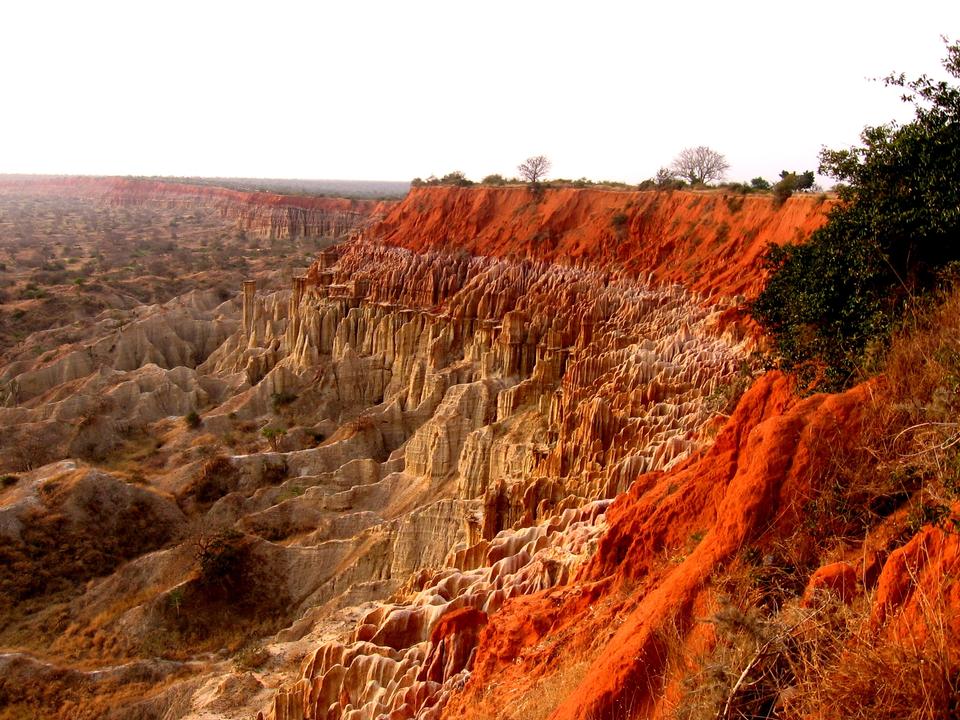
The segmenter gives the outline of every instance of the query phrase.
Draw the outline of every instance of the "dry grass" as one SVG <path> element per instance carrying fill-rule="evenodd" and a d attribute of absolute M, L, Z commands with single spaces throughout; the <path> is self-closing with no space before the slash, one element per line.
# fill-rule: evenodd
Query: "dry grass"
<path fill-rule="evenodd" d="M 860 544 L 866 535 L 897 513 L 900 527 L 891 540 L 899 545 L 926 523 L 955 524 L 948 507 L 960 497 L 960 329 L 960 290 L 942 296 L 940 303 L 917 313 L 908 326 L 895 336 L 886 355 L 877 366 L 883 372 L 871 387 L 871 399 L 860 415 L 858 427 L 845 426 L 819 439 L 828 462 L 811 481 L 815 490 L 803 510 L 804 525 L 782 543 L 799 568 L 810 570 L 830 554 L 839 555 Z"/>
<path fill-rule="evenodd" d="M 693 661 L 694 668 L 683 680 L 680 697 L 671 714 L 677 720 L 721 720 L 773 718 L 821 718 L 825 720 L 937 720 L 960 717 L 960 667 L 957 663 L 957 644 L 943 619 L 950 610 L 941 603 L 926 603 L 927 631 L 922 642 L 912 635 L 901 637 L 875 631 L 870 625 L 871 598 L 864 596 L 850 607 L 825 594 L 815 607 L 802 607 L 796 600 L 774 614 L 753 606 L 724 602 L 709 621 L 716 628 L 717 640 L 712 650 Z"/>
<path fill-rule="evenodd" d="M 588 661 L 562 666 L 557 672 L 544 678 L 529 691 L 512 703 L 512 712 L 504 720 L 544 720 L 576 689 L 590 665 Z"/>
<path fill-rule="evenodd" d="M 924 525 L 934 524 L 951 533 L 960 525 L 952 510 L 960 497 L 960 290 L 952 292 L 912 319 L 911 326 L 895 336 L 856 427 L 840 427 L 820 438 L 831 461 L 810 480 L 814 493 L 801 514 L 805 520 L 790 535 L 766 544 L 762 550 L 748 548 L 724 576 L 712 578 L 721 602 L 710 620 L 717 636 L 712 648 L 673 675 L 685 678 L 672 713 L 679 720 L 724 720 L 736 718 L 801 718 L 885 720 L 933 720 L 960 717 L 960 639 L 952 637 L 949 620 L 957 610 L 944 595 L 954 577 L 928 578 L 925 585 L 913 577 L 914 597 L 923 619 L 911 626 L 879 629 L 871 624 L 872 595 L 870 586 L 848 607 L 832 596 L 818 597 L 819 604 L 806 608 L 798 597 L 812 570 L 828 561 L 855 555 L 869 541 L 870 547 L 888 553 L 905 544 Z"/>

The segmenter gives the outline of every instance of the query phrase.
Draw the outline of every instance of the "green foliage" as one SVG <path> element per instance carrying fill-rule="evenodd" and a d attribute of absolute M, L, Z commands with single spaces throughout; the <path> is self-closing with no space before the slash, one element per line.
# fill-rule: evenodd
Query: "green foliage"
<path fill-rule="evenodd" d="M 481 181 L 483 185 L 502 186 L 506 184 L 507 180 L 503 176 L 499 174 L 493 174 L 485 176 L 482 181 Z"/>
<path fill-rule="evenodd" d="M 286 434 L 286 430 L 282 428 L 272 427 L 264 427 L 261 431 L 262 436 L 266 439 L 274 451 L 279 451 L 280 444 L 283 438 Z"/>
<path fill-rule="evenodd" d="M 464 187 L 473 185 L 474 183 L 466 177 L 464 173 L 460 171 L 453 171 L 446 174 L 440 180 L 438 184 L 459 186 Z"/>
<path fill-rule="evenodd" d="M 762 191 L 766 191 L 771 189 L 771 184 L 767 180 L 759 176 L 754 178 L 750 182 L 750 186 L 755 190 Z"/>
<path fill-rule="evenodd" d="M 648 183 L 652 182 L 653 186 L 661 190 L 674 190 L 684 188 L 687 184 L 683 179 L 679 178 L 674 170 L 666 167 L 661 167 L 650 181 L 645 181 Z"/>
<path fill-rule="evenodd" d="M 778 207 L 784 203 L 795 191 L 806 190 L 812 188 L 815 177 L 813 171 L 807 171 L 799 174 L 795 172 L 783 170 L 780 174 L 780 180 L 773 187 L 774 204 Z"/>
<path fill-rule="evenodd" d="M 194 410 L 192 410 L 184 416 L 184 422 L 188 428 L 192 429 L 196 429 L 200 427 L 202 420 L 199 414 Z"/>
<path fill-rule="evenodd" d="M 9 474 L 0 477 L 0 486 L 6 488 L 16 484 L 19 480 L 18 476 Z"/>
<path fill-rule="evenodd" d="M 771 277 L 751 308 L 755 318 L 772 337 L 783 368 L 798 370 L 802 383 L 819 383 L 826 388 L 838 388 L 850 383 L 869 348 L 886 337 L 894 321 L 911 300 L 935 287 L 939 272 L 950 262 L 960 260 L 960 182 L 960 88 L 924 76 L 909 82 L 902 75 L 888 77 L 885 84 L 905 89 L 904 100 L 915 107 L 913 122 L 865 128 L 861 137 L 864 145 L 844 150 L 823 150 L 820 171 L 845 183 L 839 192 L 843 202 L 831 211 L 827 224 L 813 234 L 808 242 L 769 248 L 764 260 Z M 953 77 L 960 77 L 960 44 L 948 45 L 945 67 Z"/>
<path fill-rule="evenodd" d="M 618 232 L 623 232 L 626 228 L 630 219 L 627 214 L 623 212 L 616 212 L 611 218 L 611 226 Z"/>
<path fill-rule="evenodd" d="M 282 407 L 290 404 L 297 400 L 297 397 L 296 393 L 284 390 L 284 391 L 275 392 L 271 396 L 271 403 L 274 410 L 277 411 Z"/>

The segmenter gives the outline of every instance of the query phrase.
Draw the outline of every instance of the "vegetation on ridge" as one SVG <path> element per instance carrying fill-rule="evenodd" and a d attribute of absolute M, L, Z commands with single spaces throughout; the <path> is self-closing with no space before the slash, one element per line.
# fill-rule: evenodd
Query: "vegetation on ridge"
<path fill-rule="evenodd" d="M 849 385 L 872 348 L 883 343 L 900 315 L 918 298 L 934 288 L 948 266 L 960 259 L 960 182 L 960 88 L 925 76 L 908 82 L 902 74 L 886 77 L 885 84 L 904 89 L 903 99 L 914 106 L 915 118 L 905 125 L 893 123 L 863 129 L 861 147 L 821 152 L 820 172 L 846 183 L 839 188 L 841 203 L 831 211 L 829 221 L 806 242 L 770 247 L 764 260 L 771 276 L 752 308 L 753 315 L 773 339 L 782 367 L 796 371 L 804 385 L 832 389 Z M 948 44 L 944 67 L 953 78 L 960 78 L 960 43 Z"/>

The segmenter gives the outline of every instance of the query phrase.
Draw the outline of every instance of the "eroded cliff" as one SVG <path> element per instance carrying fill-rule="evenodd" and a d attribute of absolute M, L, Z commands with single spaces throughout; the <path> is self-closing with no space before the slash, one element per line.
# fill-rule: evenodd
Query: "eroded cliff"
<path fill-rule="evenodd" d="M 768 244 L 799 240 L 823 224 L 834 201 L 823 196 L 796 195 L 778 208 L 767 195 L 744 195 L 715 192 L 623 192 L 572 189 L 482 188 L 417 188 L 367 234 L 385 243 L 419 251 L 445 248 L 483 256 L 529 258 L 596 269 L 617 268 L 645 278 L 648 274 L 657 282 L 678 282 L 690 291 L 729 297 L 757 292 L 763 280 L 759 259 Z"/>
<path fill-rule="evenodd" d="M 381 217 L 395 202 L 344 198 L 282 195 L 264 192 L 244 192 L 223 187 L 122 177 L 32 177 L 34 178 L 0 179 L 0 187 L 28 188 L 30 192 L 55 195 L 73 194 L 104 199 L 120 205 L 131 205 L 150 203 L 187 206 L 210 206 L 242 229 L 266 238 L 315 237 L 342 237 L 362 226 L 370 219 Z"/>
<path fill-rule="evenodd" d="M 760 281 L 756 262 L 764 244 L 799 238 L 821 223 L 829 202 L 801 196 L 778 208 L 768 199 L 713 194 L 433 188 L 415 191 L 381 221 L 321 255 L 285 292 L 264 291 L 252 280 L 228 303 L 197 296 L 159 307 L 51 361 L 3 368 L 4 418 L 15 437 L 76 437 L 58 456 L 71 456 L 80 441 L 130 447 L 132 437 L 151 438 L 133 454 L 107 454 L 106 468 L 69 459 L 30 470 L 1 492 L 0 550 L 23 570 L 61 582 L 86 582 L 48 617 L 28 618 L 5 632 L 33 629 L 50 647 L 24 647 L 0 659 L 20 675 L 43 671 L 51 697 L 82 683 L 101 688 L 98 701 L 78 700 L 67 709 L 92 718 L 100 707 L 152 717 L 390 720 L 449 717 L 561 718 L 669 716 L 682 685 L 671 642 L 696 653 L 718 641 L 694 619 L 715 609 L 723 572 L 759 554 L 759 568 L 777 568 L 831 457 L 857 442 L 861 412 L 877 388 L 866 384 L 844 395 L 795 400 L 785 376 L 767 373 L 740 399 L 757 372 L 736 295 L 753 293 Z M 65 518 L 76 557 L 94 551 L 83 520 L 106 501 L 125 513 L 134 502 L 156 520 L 142 552 L 119 552 L 67 570 L 44 557 L 37 532 L 57 525 L 37 518 Z M 908 574 L 919 568 L 921 548 L 952 546 L 950 538 L 929 528 L 904 550 L 875 556 L 870 583 L 879 582 L 877 624 L 912 608 Z M 136 664 L 145 681 L 136 702 L 108 677 Z M 845 587 L 846 570 L 822 572 L 813 587 Z M 102 534 L 108 548 L 122 548 L 127 528 L 108 524 Z M 28 604 L 42 591 L 0 576 Z M 192 428 L 176 416 L 199 411 Z M 953 567 L 952 549 L 936 561 Z"/>

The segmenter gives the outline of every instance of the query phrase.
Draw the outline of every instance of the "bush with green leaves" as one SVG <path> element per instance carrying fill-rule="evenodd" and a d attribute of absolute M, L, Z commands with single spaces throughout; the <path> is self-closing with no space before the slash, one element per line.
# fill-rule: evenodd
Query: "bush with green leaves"
<path fill-rule="evenodd" d="M 826 389 L 841 388 L 854 381 L 868 351 L 881 347 L 890 330 L 909 304 L 935 287 L 945 268 L 960 258 L 960 88 L 925 76 L 909 81 L 901 74 L 886 78 L 886 85 L 904 89 L 903 99 L 915 108 L 912 122 L 864 128 L 861 145 L 844 150 L 823 150 L 819 172 L 842 181 L 838 191 L 841 201 L 829 214 L 828 222 L 804 243 L 769 247 L 764 263 L 770 274 L 766 286 L 752 305 L 753 316 L 771 337 L 782 368 L 796 370 L 802 383 Z M 944 67 L 953 78 L 960 78 L 960 43 L 948 44 Z"/>
<path fill-rule="evenodd" d="M 282 441 L 286 434 L 286 430 L 278 427 L 268 427 L 263 428 L 261 431 L 262 436 L 267 440 L 271 447 L 275 452 L 279 451 L 281 441 Z"/>
<path fill-rule="evenodd" d="M 474 183 L 466 177 L 464 173 L 460 171 L 453 171 L 443 176 L 440 180 L 440 184 L 464 187 L 473 185 Z"/>
<path fill-rule="evenodd" d="M 784 170 L 780 174 L 780 180 L 772 188 L 775 205 L 779 207 L 796 191 L 800 191 L 809 189 L 813 187 L 815 176 L 813 171 L 808 171 L 800 173 Z"/>

